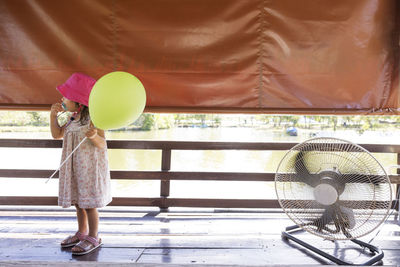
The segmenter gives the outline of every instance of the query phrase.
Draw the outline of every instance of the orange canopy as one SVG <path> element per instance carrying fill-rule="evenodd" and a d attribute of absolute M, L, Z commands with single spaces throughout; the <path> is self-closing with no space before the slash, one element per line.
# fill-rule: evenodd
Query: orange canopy
<path fill-rule="evenodd" d="M 396 114 L 399 107 L 399 57 L 400 3 L 396 0 L 216 0 L 30 0 L 23 1 L 0 0 L 0 108 L 49 108 L 50 104 L 60 100 L 60 95 L 54 88 L 63 82 L 74 72 L 83 72 L 97 79 L 108 72 L 119 70 L 130 72 L 139 78 L 146 88 L 148 100 L 146 110 L 168 112 L 251 112 L 274 113 L 377 113 Z"/>

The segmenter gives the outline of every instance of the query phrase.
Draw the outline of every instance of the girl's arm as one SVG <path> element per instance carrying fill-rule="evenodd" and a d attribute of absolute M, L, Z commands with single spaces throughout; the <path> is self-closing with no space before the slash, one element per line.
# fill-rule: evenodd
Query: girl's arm
<path fill-rule="evenodd" d="M 90 122 L 89 130 L 86 133 L 87 138 L 92 142 L 92 144 L 99 148 L 105 148 L 106 146 L 105 134 L 103 130 L 95 128 L 92 122 Z"/>
<path fill-rule="evenodd" d="M 57 116 L 58 112 L 60 112 L 64 111 L 60 103 L 56 103 L 51 106 L 50 117 L 50 126 L 52 137 L 55 139 L 59 139 L 63 137 L 64 131 L 64 127 L 60 127 L 57 121 Z"/>

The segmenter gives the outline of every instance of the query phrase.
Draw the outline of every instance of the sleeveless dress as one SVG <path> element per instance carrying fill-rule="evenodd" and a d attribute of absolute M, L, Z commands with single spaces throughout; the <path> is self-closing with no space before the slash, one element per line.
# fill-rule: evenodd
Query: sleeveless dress
<path fill-rule="evenodd" d="M 110 203 L 112 199 L 111 194 L 110 174 L 108 164 L 107 147 L 101 149 L 94 146 L 89 139 L 86 139 L 68 160 L 61 168 L 59 174 L 59 192 L 58 205 L 66 208 L 76 204 L 81 208 L 98 208 L 103 207 Z M 85 134 L 89 127 L 89 121 L 82 126 L 80 121 L 72 121 L 64 130 L 62 154 L 61 163 L 65 160 L 80 142 L 85 138 Z"/>

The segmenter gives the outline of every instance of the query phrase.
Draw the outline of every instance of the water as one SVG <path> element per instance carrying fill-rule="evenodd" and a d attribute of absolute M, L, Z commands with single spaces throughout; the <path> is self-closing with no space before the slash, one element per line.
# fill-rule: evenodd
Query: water
<path fill-rule="evenodd" d="M 399 131 L 366 131 L 361 135 L 354 131 L 315 131 L 299 129 L 299 135 L 295 137 L 285 135 L 282 130 L 277 130 L 254 128 L 233 128 L 174 128 L 165 130 L 141 131 L 107 132 L 107 139 L 148 140 L 201 141 L 256 142 L 286 141 L 295 142 L 301 142 L 315 135 L 320 136 L 343 138 L 356 143 L 377 143 L 398 144 Z M 172 151 L 171 171 L 213 171 L 236 172 L 274 172 L 286 151 L 191 151 L 185 150 L 181 151 Z M 218 181 L 171 181 L 171 192 L 170 197 L 197 198 L 233 198 L 237 199 L 246 198 L 260 199 L 275 198 L 274 182 Z M 59 165 L 61 156 L 61 149 L 17 148 L 0 148 L 0 169 L 57 169 Z M 161 164 L 161 151 L 155 150 L 133 150 L 109 149 L 109 162 L 111 170 L 159 171 Z M 44 179 L 0 178 L 0 196 L 57 196 L 59 180 L 55 179 L 46 184 Z M 159 197 L 160 181 L 142 181 L 112 180 L 112 187 L 113 197 Z M 41 132 L 0 132 L 0 138 L 52 138 L 48 130 Z M 396 154 L 374 154 L 383 166 L 396 165 Z"/>

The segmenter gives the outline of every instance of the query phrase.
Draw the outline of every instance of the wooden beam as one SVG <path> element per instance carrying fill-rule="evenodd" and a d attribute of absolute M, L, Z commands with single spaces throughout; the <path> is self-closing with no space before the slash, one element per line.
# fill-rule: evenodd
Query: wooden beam
<path fill-rule="evenodd" d="M 159 207 L 165 205 L 169 207 L 204 207 L 213 208 L 211 207 L 220 208 L 281 208 L 278 200 L 272 199 L 201 199 L 179 198 L 127 198 L 115 197 L 109 206 L 152 206 Z M 2 196 L 0 199 L 0 205 L 57 205 L 57 197 L 31 197 L 9 196 Z M 371 206 L 384 202 L 376 201 L 378 202 L 366 201 L 343 201 L 347 205 L 353 205 L 360 208 Z M 285 205 L 291 205 L 296 204 L 301 209 L 305 203 L 310 201 L 292 200 L 288 200 L 281 202 Z M 392 202 L 392 208 L 394 208 L 394 202 Z"/>
<path fill-rule="evenodd" d="M 237 208 L 280 208 L 279 204 L 277 200 L 264 200 L 242 199 L 203 199 L 171 198 L 125 198 L 115 197 L 109 206 L 152 206 L 159 207 L 166 204 L 169 207 L 204 207 Z M 57 205 L 57 197 L 27 197 L 3 196 L 0 199 L 0 205 Z"/>
<path fill-rule="evenodd" d="M 169 197 L 170 193 L 170 180 L 165 178 L 167 175 L 170 169 L 171 163 L 171 150 L 169 149 L 163 149 L 162 152 L 161 169 L 164 175 L 160 183 L 160 197 L 164 199 L 163 200 L 159 207 L 163 210 L 167 210 L 168 206 L 165 201 L 165 198 Z"/>
<path fill-rule="evenodd" d="M 149 141 L 127 140 L 108 140 L 107 143 L 109 149 L 155 149 L 186 150 L 289 150 L 299 143 L 292 142 L 218 142 L 196 141 Z M 12 147 L 47 148 L 62 148 L 62 140 L 44 139 L 0 139 L 0 147 Z M 388 144 L 361 144 L 359 145 L 370 152 L 381 153 L 400 153 L 400 145 Z"/>
<path fill-rule="evenodd" d="M 62 146 L 62 140 L 46 139 L 0 139 L 0 147 L 7 147 L 28 148 L 61 148 Z"/>
<path fill-rule="evenodd" d="M 273 182 L 275 179 L 275 173 L 251 173 L 243 172 L 245 173 L 227 172 L 183 172 L 175 171 L 177 172 L 165 171 L 111 171 L 111 179 L 124 180 L 164 180 L 168 181 L 173 180 L 202 180 L 209 181 L 207 180 L 230 181 L 256 181 Z M 3 178 L 48 178 L 55 170 L 19 169 L 0 169 L 0 179 Z M 400 184 L 400 175 L 388 175 L 392 184 Z M 365 177 L 365 181 L 369 181 L 371 176 L 367 175 L 357 175 L 359 179 Z M 350 178 L 353 175 L 347 174 Z M 58 177 L 57 173 L 54 178 Z"/>

